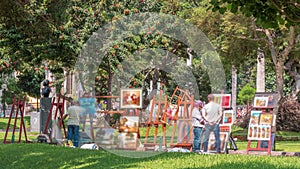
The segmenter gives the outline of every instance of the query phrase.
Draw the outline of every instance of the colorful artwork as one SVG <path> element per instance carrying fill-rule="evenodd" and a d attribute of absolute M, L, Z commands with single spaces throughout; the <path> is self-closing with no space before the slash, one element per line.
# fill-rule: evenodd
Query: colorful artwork
<path fill-rule="evenodd" d="M 193 136 L 192 132 L 193 128 L 191 121 L 188 119 L 179 119 L 178 122 L 178 130 L 177 143 L 192 143 L 193 141 Z"/>
<path fill-rule="evenodd" d="M 227 124 L 231 124 L 229 125 L 233 124 L 233 110 L 225 110 L 223 113 L 223 123 L 224 125 Z"/>
<path fill-rule="evenodd" d="M 142 106 L 142 89 L 121 89 L 121 108 L 141 108 Z"/>
<path fill-rule="evenodd" d="M 278 97 L 279 97 L 277 93 L 256 93 L 255 95 L 255 99 L 257 97 L 267 97 L 267 107 L 271 108 L 277 106 L 278 101 Z"/>
<path fill-rule="evenodd" d="M 270 113 L 261 113 L 260 117 L 260 121 L 259 124 L 262 125 L 272 125 L 273 119 L 272 121 L 273 115 Z"/>
<path fill-rule="evenodd" d="M 220 138 L 221 144 L 220 146 L 221 152 L 225 152 L 226 150 L 226 144 L 228 140 L 228 132 L 220 132 Z M 216 152 L 216 142 L 215 137 L 213 133 L 214 132 L 211 132 L 208 144 L 208 152 Z"/>
<path fill-rule="evenodd" d="M 269 113 L 262 113 L 262 111 L 251 111 L 251 115 L 248 130 L 248 136 L 247 134 L 248 140 L 269 140 L 271 135 L 271 130 L 273 119 L 273 114 Z"/>
<path fill-rule="evenodd" d="M 250 125 L 254 125 L 259 124 L 259 118 L 262 111 L 251 111 L 250 122 L 249 123 Z"/>
<path fill-rule="evenodd" d="M 255 97 L 254 102 L 254 107 L 267 107 L 268 103 L 268 97 Z"/>
<path fill-rule="evenodd" d="M 248 140 L 269 140 L 271 136 L 271 125 L 250 125 L 248 129 Z"/>
<path fill-rule="evenodd" d="M 214 102 L 221 105 L 221 100 L 222 102 L 221 96 L 219 95 L 214 94 Z"/>
<path fill-rule="evenodd" d="M 138 132 L 138 128 L 139 118 L 138 116 L 124 116 L 120 118 L 120 123 L 119 132 Z"/>
<path fill-rule="evenodd" d="M 230 108 L 231 96 L 229 95 L 226 95 L 222 96 L 222 102 L 221 106 L 223 107 Z"/>
<path fill-rule="evenodd" d="M 229 94 L 214 94 L 214 102 L 219 104 L 224 108 L 230 108 L 231 106 L 231 95 Z"/>

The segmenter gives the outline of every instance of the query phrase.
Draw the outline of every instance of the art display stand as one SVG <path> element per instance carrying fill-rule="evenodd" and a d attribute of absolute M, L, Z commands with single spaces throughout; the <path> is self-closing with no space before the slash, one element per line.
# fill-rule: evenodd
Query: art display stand
<path fill-rule="evenodd" d="M 253 111 L 252 109 L 251 113 L 248 131 L 248 136 L 247 134 L 248 140 L 247 149 L 246 151 L 248 155 L 250 151 L 260 151 L 267 152 L 269 156 L 270 154 L 271 156 L 272 145 L 273 147 L 275 139 L 276 113 L 277 109 L 278 94 L 276 93 L 256 93 L 255 95 Z M 255 142 L 257 146 L 251 147 L 251 143 L 252 143 Z M 267 143 L 266 146 L 262 146 L 263 142 Z"/>
<path fill-rule="evenodd" d="M 26 99 L 26 97 L 22 98 L 24 99 L 22 101 L 20 96 L 18 99 L 18 101 L 16 101 L 16 98 L 14 98 L 13 103 L 10 114 L 7 126 L 6 131 L 4 138 L 4 143 L 19 143 L 21 142 L 22 132 L 24 129 L 25 142 L 27 143 L 31 141 L 28 141 L 25 124 L 24 119 L 24 111 Z M 17 142 L 15 142 L 15 131 L 16 131 L 18 116 L 20 112 L 20 118 L 21 122 L 19 128 L 19 137 Z M 13 116 L 14 112 L 15 113 L 14 124 L 13 123 L 12 136 L 11 141 L 8 141 L 7 138 L 9 132 L 10 132 L 9 130 Z"/>
<path fill-rule="evenodd" d="M 168 104 L 167 98 L 168 96 L 163 94 L 163 90 L 160 90 L 158 97 L 156 95 L 154 96 L 152 101 L 151 102 L 150 113 L 148 121 L 146 124 L 147 126 L 145 138 L 144 142 L 144 146 L 146 150 L 153 150 L 158 144 L 160 147 L 165 146 L 166 148 L 166 127 L 167 123 L 166 114 L 163 112 L 166 112 Z M 162 130 L 162 134 L 158 143 L 157 139 L 158 135 L 158 130 L 161 125 Z M 154 133 L 153 140 L 149 140 L 149 134 L 151 129 L 154 129 Z"/>
<path fill-rule="evenodd" d="M 138 122 L 139 124 L 139 112 L 140 112 L 138 108 L 125 108 L 121 110 L 120 109 L 114 110 L 107 110 L 101 109 L 97 111 L 97 117 L 96 124 L 94 127 L 96 131 L 96 136 L 95 141 L 100 147 L 110 149 L 134 150 L 137 150 L 138 146 L 138 140 L 140 136 Z M 117 141 L 113 138 L 115 138 L 115 128 L 109 126 L 109 125 L 106 121 L 106 119 L 101 119 L 101 117 L 109 115 L 115 115 L 113 114 L 117 114 L 121 115 L 120 120 L 120 124 L 118 127 L 118 132 Z M 120 99 L 120 96 L 96 96 L 96 98 L 105 99 Z M 119 100 L 114 103 L 121 101 Z"/>
<path fill-rule="evenodd" d="M 52 120 L 52 114 L 54 107 L 55 109 L 54 120 L 58 119 L 62 119 L 64 114 L 64 110 L 65 98 L 60 95 L 57 98 L 57 100 L 54 96 L 52 99 L 52 105 L 51 103 L 50 113 L 49 111 L 48 115 L 45 127 L 43 133 L 43 134 L 47 134 L 48 132 L 49 125 Z M 62 126 L 64 133 L 65 138 L 67 138 L 67 135 L 65 126 L 63 122 L 62 121 Z M 52 143 L 52 139 L 50 137 L 50 139 Z"/>
<path fill-rule="evenodd" d="M 175 102 L 177 109 L 174 116 L 172 116 L 171 121 L 173 124 L 172 134 L 170 142 L 170 147 L 179 147 L 183 148 L 188 149 L 192 152 L 193 138 L 193 126 L 191 122 L 192 117 L 192 113 L 194 102 L 194 96 L 190 94 L 188 90 L 183 90 L 177 87 L 176 87 L 171 98 L 169 102 L 171 104 Z M 177 134 L 177 140 L 173 139 L 176 137 L 176 132 Z"/>

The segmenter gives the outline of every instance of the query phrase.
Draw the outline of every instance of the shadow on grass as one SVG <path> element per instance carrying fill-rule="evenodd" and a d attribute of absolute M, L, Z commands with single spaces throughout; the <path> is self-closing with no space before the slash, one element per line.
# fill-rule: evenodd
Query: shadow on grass
<path fill-rule="evenodd" d="M 277 166 L 284 162 L 272 160 L 277 157 L 259 157 L 239 155 L 200 155 L 193 153 L 165 153 L 146 158 L 134 158 L 122 157 L 103 150 L 91 150 L 75 149 L 67 147 L 61 147 L 53 145 L 43 144 L 12 144 L 6 145 L 0 144 L 1 168 L 12 168 L 16 169 L 21 168 L 59 168 L 63 169 L 72 168 L 137 168 L 173 168 L 171 169 L 180 168 L 192 169 L 201 168 L 231 168 L 229 169 L 238 168 L 238 169 L 245 168 L 290 168 L 285 166 Z M 289 164 L 294 165 L 290 160 L 283 164 Z M 298 168 L 300 165 L 298 162 Z"/>

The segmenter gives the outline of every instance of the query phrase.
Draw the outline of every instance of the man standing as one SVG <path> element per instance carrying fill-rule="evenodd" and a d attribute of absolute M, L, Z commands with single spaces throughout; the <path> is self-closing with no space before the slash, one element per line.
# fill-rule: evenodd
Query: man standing
<path fill-rule="evenodd" d="M 64 115 L 62 120 L 63 120 L 68 116 L 69 116 L 68 123 L 68 140 L 71 140 L 76 148 L 77 146 L 78 148 L 79 136 L 79 127 L 80 115 L 85 112 L 85 109 L 81 107 L 78 101 L 74 101 L 72 106 L 69 107 L 67 113 Z"/>
<path fill-rule="evenodd" d="M 203 103 L 199 100 L 194 102 L 194 107 L 192 112 L 192 116 L 193 134 L 193 138 L 194 138 L 192 151 L 197 153 L 200 152 L 200 143 L 202 132 L 202 130 L 204 126 L 204 119 L 203 119 L 201 114 L 201 110 L 203 106 Z"/>
<path fill-rule="evenodd" d="M 219 104 L 215 103 L 214 102 L 214 96 L 213 94 L 209 94 L 208 97 L 208 103 L 203 107 L 202 112 L 203 117 L 205 120 L 206 121 L 205 126 L 205 136 L 203 145 L 204 147 L 204 152 L 207 152 L 208 147 L 208 143 L 210 135 L 210 134 L 213 130 L 215 136 L 216 142 L 216 149 L 218 154 L 221 153 L 220 144 L 220 133 L 219 123 L 221 119 L 222 115 L 222 108 Z"/>

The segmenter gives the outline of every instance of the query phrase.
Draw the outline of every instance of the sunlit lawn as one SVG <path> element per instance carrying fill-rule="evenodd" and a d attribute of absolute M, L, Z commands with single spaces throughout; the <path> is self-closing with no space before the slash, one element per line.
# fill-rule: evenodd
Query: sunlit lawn
<path fill-rule="evenodd" d="M 132 152 L 127 152 L 132 154 L 133 158 L 123 157 L 107 151 L 101 150 L 90 150 L 76 149 L 67 147 L 63 147 L 45 144 L 36 144 L 0 144 L 1 168 L 13 168 L 15 169 L 22 168 L 26 169 L 31 168 L 55 168 L 59 169 L 78 168 L 148 168 L 164 168 L 169 169 L 186 168 L 216 168 L 220 169 L 249 168 L 269 169 L 278 168 L 300 168 L 300 162 L 299 157 L 285 157 L 242 155 L 230 155 L 226 154 L 218 155 L 201 155 L 193 153 L 164 153 L 142 159 L 139 151 L 138 153 Z"/>
<path fill-rule="evenodd" d="M 202 155 L 191 153 L 168 153 L 146 152 L 121 151 L 89 150 L 77 149 L 66 147 L 36 143 L 38 132 L 27 132 L 28 139 L 34 143 L 20 144 L 3 144 L 5 132 L 0 132 L 0 155 L 1 159 L 0 168 L 27 168 L 59 168 L 63 169 L 70 168 L 168 168 L 174 169 L 179 168 L 230 168 L 260 168 L 300 168 L 299 157 L 286 157 L 243 155 L 224 154 L 220 155 Z M 300 141 L 277 141 L 275 145 L 275 151 L 296 152 L 300 152 Z M 236 141 L 239 150 L 246 150 L 247 145 L 247 141 Z M 7 119 L 0 119 L 0 129 L 5 130 L 7 125 Z M 287 132 L 281 132 L 278 134 L 289 136 L 298 136 L 298 134 Z M 233 126 L 233 132 L 243 132 L 247 131 Z M 141 138 L 144 139 L 146 131 L 146 128 L 141 128 Z M 167 131 L 167 135 L 172 134 L 172 128 L 168 126 Z M 12 133 L 9 131 L 7 139 L 9 142 L 12 138 Z M 19 132 L 15 132 L 15 141 L 17 141 Z M 21 140 L 25 142 L 24 134 L 23 132 Z M 161 129 L 159 127 L 158 136 L 161 136 Z M 150 137 L 153 137 L 153 129 L 150 132 Z M 26 128 L 30 123 L 26 119 Z M 169 141 L 170 137 L 166 140 Z"/>

